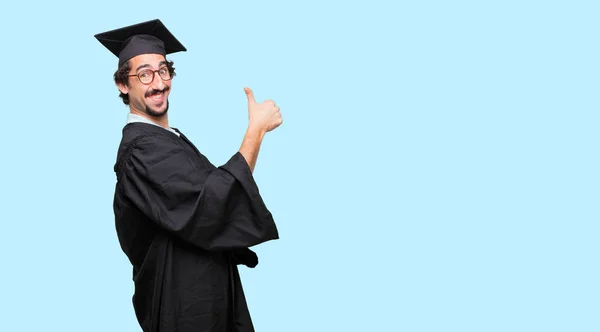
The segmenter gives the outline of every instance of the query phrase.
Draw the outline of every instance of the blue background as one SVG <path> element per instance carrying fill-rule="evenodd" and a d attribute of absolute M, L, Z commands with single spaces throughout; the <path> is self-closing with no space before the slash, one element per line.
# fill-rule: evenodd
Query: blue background
<path fill-rule="evenodd" d="M 131 266 L 118 245 L 111 202 L 116 178 L 112 170 L 127 111 L 112 80 L 118 61 L 92 36 L 97 33 L 159 17 L 189 51 L 172 55 L 177 71 L 171 95 L 170 124 L 182 130 L 215 165 L 225 163 L 239 148 L 247 123 L 247 101 L 242 87 L 252 88 L 258 101 L 274 99 L 280 107 L 285 123 L 265 137 L 254 176 L 277 222 L 282 239 L 255 247 L 261 261 L 256 269 L 240 269 L 256 331 L 600 331 L 598 145 L 599 7 L 595 1 L 371 1 L 356 2 L 282 1 L 211 2 L 157 1 L 36 2 L 22 1 L 4 4 L 0 12 L 2 75 L 2 211 L 0 331 L 139 331 L 131 303 L 133 288 Z"/>

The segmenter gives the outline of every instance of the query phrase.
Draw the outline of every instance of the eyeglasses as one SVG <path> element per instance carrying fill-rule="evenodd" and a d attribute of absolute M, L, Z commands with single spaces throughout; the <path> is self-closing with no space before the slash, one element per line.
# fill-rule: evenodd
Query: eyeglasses
<path fill-rule="evenodd" d="M 168 68 L 169 67 L 164 66 L 157 70 L 146 69 L 141 71 L 137 74 L 133 75 L 128 75 L 128 77 L 137 76 L 141 83 L 145 84 L 149 84 L 154 80 L 154 76 L 157 71 L 159 75 L 162 80 L 167 81 L 171 80 L 172 78 L 171 74 Z"/>

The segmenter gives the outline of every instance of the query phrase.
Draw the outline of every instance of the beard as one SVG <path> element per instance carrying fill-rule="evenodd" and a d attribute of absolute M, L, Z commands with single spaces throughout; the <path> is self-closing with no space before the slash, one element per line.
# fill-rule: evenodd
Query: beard
<path fill-rule="evenodd" d="M 168 112 L 169 106 L 169 101 L 167 100 L 165 101 L 166 105 L 166 106 L 164 110 L 160 111 L 152 109 L 149 105 L 146 105 L 144 112 L 149 115 L 155 117 L 159 117 L 164 115 Z"/>
<path fill-rule="evenodd" d="M 168 112 L 169 106 L 169 102 L 167 98 L 164 103 L 166 103 L 166 106 L 164 110 L 160 111 L 157 110 L 152 108 L 151 106 L 146 104 L 144 108 L 138 108 L 141 109 L 147 114 L 153 117 L 159 117 L 164 115 Z M 167 86 L 162 90 L 151 90 L 145 93 L 145 97 L 148 97 L 156 93 L 163 93 L 163 94 L 170 90 L 171 89 Z"/>

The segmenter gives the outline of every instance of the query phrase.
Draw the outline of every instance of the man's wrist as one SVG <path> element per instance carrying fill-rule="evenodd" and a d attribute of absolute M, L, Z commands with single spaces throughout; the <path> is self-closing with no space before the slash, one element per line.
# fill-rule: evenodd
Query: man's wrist
<path fill-rule="evenodd" d="M 254 125 L 250 124 L 247 129 L 246 134 L 246 135 L 251 137 L 252 138 L 257 138 L 261 141 L 264 137 L 267 131 Z"/>

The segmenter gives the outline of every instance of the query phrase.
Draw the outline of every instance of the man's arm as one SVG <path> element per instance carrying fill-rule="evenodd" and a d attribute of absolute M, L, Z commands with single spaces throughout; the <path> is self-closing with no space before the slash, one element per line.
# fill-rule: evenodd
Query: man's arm
<path fill-rule="evenodd" d="M 226 164 L 216 168 L 202 168 L 192 161 L 187 150 L 183 149 L 179 142 L 160 136 L 146 136 L 135 140 L 135 142 L 122 158 L 125 158 L 118 176 L 119 195 L 125 204 L 134 206 L 159 227 L 188 243 L 208 251 L 244 249 L 277 238 L 278 234 L 272 215 L 264 203 L 245 159 L 241 153 L 234 154 Z"/>
<path fill-rule="evenodd" d="M 261 103 L 255 101 L 253 93 L 251 89 L 245 88 L 245 90 L 248 100 L 249 125 L 239 151 L 243 155 L 252 173 L 254 170 L 263 138 L 266 133 L 278 127 L 283 122 L 279 108 L 271 99 Z"/>
<path fill-rule="evenodd" d="M 249 126 L 246 132 L 241 146 L 239 151 L 244 157 L 249 166 L 251 172 L 253 172 L 255 167 L 259 152 L 262 141 L 266 133 L 267 132 L 256 127 Z"/>

